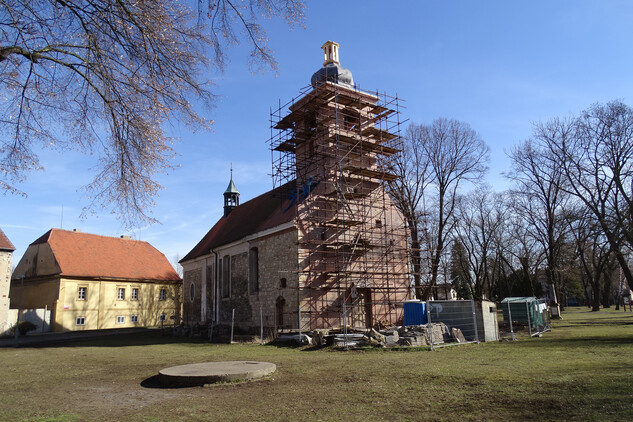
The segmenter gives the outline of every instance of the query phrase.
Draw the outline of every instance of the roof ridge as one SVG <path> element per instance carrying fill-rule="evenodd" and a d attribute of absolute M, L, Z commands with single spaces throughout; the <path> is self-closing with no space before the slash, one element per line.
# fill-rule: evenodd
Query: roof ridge
<path fill-rule="evenodd" d="M 1 228 L 0 230 L 0 250 L 10 251 L 14 251 L 15 247 L 10 240 L 2 230 Z"/>
<path fill-rule="evenodd" d="M 226 216 L 220 218 L 193 248 L 179 261 L 181 263 L 209 253 L 210 249 L 241 239 L 251 234 L 274 227 L 294 219 L 295 213 L 289 209 L 293 199 L 283 193 L 290 193 L 291 188 L 297 183 L 294 179 L 284 184 L 261 194 L 237 206 Z"/>
<path fill-rule="evenodd" d="M 114 236 L 85 232 L 76 229 L 70 230 L 58 228 L 51 228 L 46 234 L 41 237 L 45 237 L 48 233 L 49 237 L 54 232 L 61 232 L 74 234 L 79 235 L 101 237 L 99 238 L 116 239 L 126 241 L 148 243 L 147 241 L 143 240 L 134 239 L 130 237 L 124 237 L 124 235 Z M 34 243 L 38 241 L 36 240 Z"/>
<path fill-rule="evenodd" d="M 31 245 L 38 248 L 43 244 L 47 244 L 50 249 L 50 253 L 55 259 L 61 275 L 70 276 L 93 277 L 110 277 L 130 279 L 175 280 L 181 280 L 164 254 L 149 242 L 110 236 L 53 228 Z"/>

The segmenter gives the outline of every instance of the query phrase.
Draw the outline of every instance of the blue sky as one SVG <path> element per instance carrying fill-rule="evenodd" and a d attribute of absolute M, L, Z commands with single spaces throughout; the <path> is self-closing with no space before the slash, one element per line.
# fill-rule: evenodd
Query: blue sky
<path fill-rule="evenodd" d="M 190 128 L 173 121 L 167 131 L 181 140 L 175 145 L 178 169 L 159 178 L 164 187 L 151 214 L 162 223 L 125 232 L 116 218 L 105 211 L 80 220 L 79 215 L 87 200 L 79 188 L 90 181 L 96 158 L 75 153 L 42 152 L 41 159 L 46 171 L 32 174 L 20 187 L 29 197 L 6 195 L 0 196 L 0 227 L 16 247 L 13 264 L 17 263 L 30 243 L 54 226 L 110 236 L 125 234 L 150 242 L 172 261 L 185 255 L 222 215 L 223 193 L 228 184 L 231 161 L 242 203 L 272 188 L 270 157 L 267 142 L 270 135 L 269 110 L 297 95 L 322 63 L 321 45 L 328 40 L 339 42 L 341 65 L 351 70 L 361 89 L 385 92 L 405 99 L 402 117 L 416 123 L 429 123 L 440 116 L 468 122 L 491 147 L 490 170 L 486 181 L 499 191 L 508 187 L 500 173 L 509 168 L 507 153 L 517 143 L 529 137 L 533 123 L 577 113 L 595 103 L 619 99 L 633 106 L 633 1 L 536 0 L 532 1 L 337 1 L 323 0 L 307 4 L 305 27 L 291 28 L 276 19 L 263 21 L 279 64 L 279 73 L 252 74 L 246 67 L 247 48 L 237 47 L 229 52 L 231 61 L 224 74 L 215 76 L 218 106 L 208 113 L 215 122 L 212 132 L 192 132 Z"/>

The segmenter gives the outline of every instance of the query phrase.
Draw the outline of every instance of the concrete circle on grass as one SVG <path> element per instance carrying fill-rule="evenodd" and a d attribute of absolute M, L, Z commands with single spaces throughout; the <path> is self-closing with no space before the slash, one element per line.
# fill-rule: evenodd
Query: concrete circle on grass
<path fill-rule="evenodd" d="M 222 382 L 231 382 L 243 380 L 253 380 L 261 378 L 272 373 L 276 370 L 276 365 L 268 362 L 242 361 L 226 361 L 222 362 L 210 362 L 190 364 L 171 367 L 159 371 L 159 378 L 161 385 L 166 387 L 173 386 L 183 387 L 188 386 L 198 386 Z"/>

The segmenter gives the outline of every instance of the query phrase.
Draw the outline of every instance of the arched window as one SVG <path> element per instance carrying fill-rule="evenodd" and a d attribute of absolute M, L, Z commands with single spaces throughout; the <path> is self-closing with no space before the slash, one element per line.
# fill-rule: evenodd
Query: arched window
<path fill-rule="evenodd" d="M 284 326 L 284 315 L 286 312 L 285 306 L 286 302 L 283 296 L 279 296 L 276 301 L 275 311 L 276 315 L 276 322 L 277 328 L 285 327 Z"/>
<path fill-rule="evenodd" d="M 190 300 L 193 301 L 195 297 L 195 286 L 193 282 L 190 285 Z"/>
<path fill-rule="evenodd" d="M 258 248 L 251 248 L 249 252 L 249 282 L 250 292 L 253 293 L 258 292 L 259 288 L 259 280 L 258 257 Z"/>

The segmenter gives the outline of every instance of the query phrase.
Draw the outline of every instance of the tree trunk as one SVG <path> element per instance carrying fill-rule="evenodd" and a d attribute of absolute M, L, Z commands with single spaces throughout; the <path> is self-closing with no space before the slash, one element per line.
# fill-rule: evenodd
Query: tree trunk
<path fill-rule="evenodd" d="M 599 274 L 597 275 L 596 275 L 592 284 L 593 284 L 592 289 L 592 312 L 595 312 L 600 310 L 600 274 Z"/>
<path fill-rule="evenodd" d="M 611 304 L 611 295 L 612 279 L 609 273 L 611 268 L 607 265 L 603 274 L 603 278 L 602 301 L 602 305 L 604 309 L 610 308 Z"/>
<path fill-rule="evenodd" d="M 414 241 L 412 233 L 412 238 L 411 247 L 412 245 L 411 257 L 413 274 L 416 298 L 420 299 L 422 297 L 423 291 L 421 280 L 421 257 L 420 244 L 416 237 Z"/>

